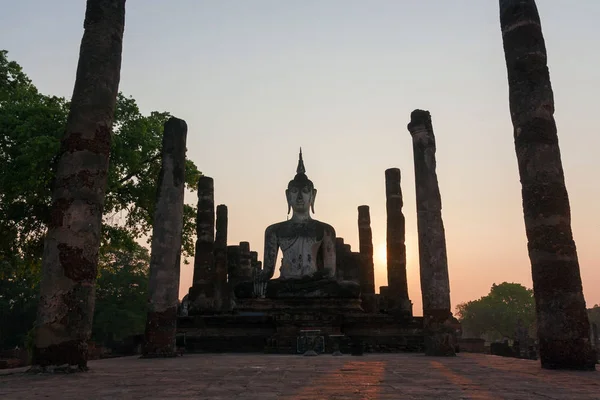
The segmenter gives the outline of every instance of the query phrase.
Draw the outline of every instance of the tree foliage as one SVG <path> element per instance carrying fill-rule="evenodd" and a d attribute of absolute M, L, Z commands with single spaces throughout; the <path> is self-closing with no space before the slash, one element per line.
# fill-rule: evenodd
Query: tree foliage
<path fill-rule="evenodd" d="M 60 142 L 65 130 L 69 102 L 63 98 L 41 94 L 16 62 L 8 60 L 8 53 L 2 49 L 0 53 L 0 274 L 0 347 L 19 345 L 34 322 L 44 236 L 50 216 L 51 193 Z M 146 284 L 148 263 L 147 250 L 140 244 L 150 240 L 160 165 L 163 125 L 170 116 L 168 112 L 152 112 L 148 115 L 142 115 L 134 99 L 120 93 L 117 98 L 107 188 L 104 209 L 96 308 L 95 337 L 119 337 L 133 326 L 140 332 L 139 318 L 146 315 L 138 300 L 146 301 Z M 193 255 L 195 226 L 195 207 L 185 204 L 184 213 L 183 258 Z M 186 160 L 186 188 L 194 192 L 200 173 L 192 160 Z M 115 318 L 108 324 L 111 313 Z M 130 326 L 124 323 L 126 319 L 131 321 Z"/>
<path fill-rule="evenodd" d="M 518 326 L 532 327 L 535 321 L 535 306 L 533 294 L 533 290 L 525 287 L 520 284 L 504 282 L 498 285 L 493 284 L 489 294 L 477 300 L 462 303 L 457 306 L 457 315 L 465 331 L 478 336 L 486 335 L 491 338 L 496 339 L 508 338 L 515 339 Z"/>

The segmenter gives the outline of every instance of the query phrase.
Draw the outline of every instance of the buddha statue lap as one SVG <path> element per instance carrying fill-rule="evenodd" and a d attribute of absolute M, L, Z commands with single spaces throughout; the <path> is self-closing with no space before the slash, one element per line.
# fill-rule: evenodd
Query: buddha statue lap
<path fill-rule="evenodd" d="M 332 226 L 311 218 L 310 211 L 314 212 L 314 204 L 317 191 L 306 175 L 301 150 L 296 175 L 289 183 L 286 192 L 288 207 L 288 213 L 293 210 L 292 216 L 289 220 L 271 225 L 265 230 L 265 239 L 263 268 L 255 277 L 253 282 L 242 282 L 235 287 L 235 295 L 239 298 L 259 297 L 274 298 L 360 298 L 360 285 L 353 281 L 336 280 L 336 264 L 335 231 Z M 283 257 L 279 278 L 272 279 L 279 249 L 283 252 Z"/>

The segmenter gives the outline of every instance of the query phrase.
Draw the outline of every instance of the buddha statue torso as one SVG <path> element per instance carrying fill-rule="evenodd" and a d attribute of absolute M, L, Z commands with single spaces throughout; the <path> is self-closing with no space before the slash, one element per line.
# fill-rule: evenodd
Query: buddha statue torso
<path fill-rule="evenodd" d="M 322 276 L 333 275 L 335 271 L 335 230 L 329 225 L 313 219 L 302 222 L 287 221 L 270 226 L 265 237 L 273 235 L 269 243 L 281 249 L 283 256 L 280 272 L 280 279 L 294 279 L 317 275 Z M 272 248 L 265 248 L 265 254 L 273 252 Z M 328 268 L 325 272 L 325 264 Z"/>

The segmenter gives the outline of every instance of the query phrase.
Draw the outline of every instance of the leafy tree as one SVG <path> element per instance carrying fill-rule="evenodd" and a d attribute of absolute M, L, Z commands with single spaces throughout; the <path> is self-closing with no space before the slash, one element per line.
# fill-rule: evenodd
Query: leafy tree
<path fill-rule="evenodd" d="M 518 324 L 528 328 L 535 323 L 535 305 L 533 295 L 533 290 L 516 283 L 504 282 L 498 285 L 493 284 L 489 294 L 477 300 L 462 303 L 457 306 L 457 315 L 464 329 L 478 336 L 485 335 L 493 339 L 509 338 L 514 340 Z"/>
<path fill-rule="evenodd" d="M 99 258 L 99 264 L 103 266 L 99 273 L 96 294 L 96 304 L 93 323 L 93 340 L 102 343 L 107 343 L 120 340 L 127 336 L 142 333 L 145 327 L 148 280 L 148 271 L 150 255 L 147 249 L 123 235 L 124 242 L 119 243 L 113 242 L 105 247 Z"/>
<path fill-rule="evenodd" d="M 65 128 L 70 102 L 63 98 L 41 94 L 16 62 L 9 60 L 7 50 L 0 52 L 0 166 L 0 275 L 0 348 L 22 344 L 27 332 L 33 324 L 37 303 L 39 277 L 44 236 L 49 219 L 52 182 L 55 176 L 56 158 Z M 105 329 L 94 337 L 108 338 L 106 329 L 100 327 L 109 299 L 145 296 L 146 286 L 133 284 L 147 272 L 148 261 L 140 244 L 145 240 L 149 243 L 153 218 L 160 160 L 163 124 L 171 116 L 165 112 L 152 112 L 148 115 L 142 115 L 134 99 L 118 94 L 111 147 L 110 165 L 104 209 L 97 289 L 96 315 L 100 322 L 94 325 L 95 329 Z M 195 226 L 195 207 L 186 204 L 184 211 L 184 229 L 183 258 L 193 255 Z M 186 160 L 186 188 L 193 191 L 201 174 L 191 160 Z M 145 310 L 140 311 L 136 302 L 119 302 L 122 307 L 117 315 L 125 320 L 129 311 L 145 316 Z M 112 291 L 102 285 L 123 285 L 129 288 L 130 294 L 109 295 Z M 115 319 L 112 325 L 115 338 L 124 334 L 127 330 L 119 331 L 120 322 Z M 134 318 L 131 326 L 139 326 Z M 145 261 L 145 269 L 140 266 Z"/>

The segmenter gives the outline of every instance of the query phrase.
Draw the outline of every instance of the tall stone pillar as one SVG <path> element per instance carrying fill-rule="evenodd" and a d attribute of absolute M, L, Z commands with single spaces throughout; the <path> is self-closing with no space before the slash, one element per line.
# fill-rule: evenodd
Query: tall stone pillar
<path fill-rule="evenodd" d="M 119 88 L 125 15 L 125 0 L 88 0 L 83 25 L 84 31 L 80 47 L 75 82 L 64 133 L 57 159 L 47 231 L 44 241 L 40 287 L 32 360 L 33 368 L 44 370 L 49 366 L 87 371 L 88 343 L 91 335 L 95 301 L 95 287 L 98 268 L 98 254 L 101 241 L 102 218 L 107 182 L 115 106 Z"/>
<path fill-rule="evenodd" d="M 195 249 L 193 284 L 189 291 L 190 315 L 210 313 L 214 312 L 218 306 L 215 302 L 215 297 L 217 294 L 217 276 L 215 267 L 214 252 L 215 230 L 214 185 L 212 177 L 203 176 L 198 179 L 198 202 L 197 207 L 196 230 L 197 237 Z"/>
<path fill-rule="evenodd" d="M 408 126 L 413 142 L 416 193 L 420 272 L 424 320 L 426 332 L 425 350 L 427 355 L 455 355 L 453 333 L 450 327 L 452 319 L 447 258 L 444 226 L 441 214 L 441 198 L 438 185 L 435 154 L 436 150 L 435 140 L 430 113 L 422 110 L 416 110 L 411 113 L 411 120 Z"/>
<path fill-rule="evenodd" d="M 595 370 L 595 355 L 588 337 L 589 323 L 583 291 L 576 248 L 572 235 L 569 199 L 565 184 L 554 114 L 554 101 L 547 63 L 546 49 L 537 7 L 534 0 L 500 0 L 500 21 L 508 76 L 510 109 L 522 191 L 524 219 L 531 265 L 536 309 L 540 359 L 542 368 Z"/>
<path fill-rule="evenodd" d="M 227 263 L 227 244 L 228 222 L 228 211 L 226 205 L 221 204 L 216 207 L 216 228 L 214 248 L 214 255 L 215 271 L 218 293 L 215 300 L 215 306 L 222 311 L 229 309 L 229 302 L 228 298 L 229 292 L 227 281 L 228 268 Z"/>
<path fill-rule="evenodd" d="M 182 240 L 185 174 L 185 162 L 187 127 L 185 121 L 175 118 L 171 118 L 165 123 L 162 146 L 162 165 L 160 173 L 156 207 L 154 216 L 149 277 L 149 299 L 145 338 L 143 349 L 143 357 L 176 357 L 175 340 L 180 272 L 180 260 Z"/>
<path fill-rule="evenodd" d="M 385 171 L 386 208 L 387 214 L 386 237 L 386 248 L 387 262 L 388 284 L 386 303 L 390 312 L 407 317 L 412 315 L 412 305 L 409 299 L 408 293 L 406 263 L 405 230 L 405 219 L 402 210 L 403 204 L 403 200 L 400 183 L 401 179 L 401 174 L 399 168 L 390 168 Z"/>
<path fill-rule="evenodd" d="M 361 292 L 363 294 L 374 294 L 375 292 L 374 276 L 373 247 L 370 213 L 369 206 L 363 205 L 358 207 L 358 220 L 359 242 L 359 251 L 362 256 L 363 260 L 360 278 Z"/>

